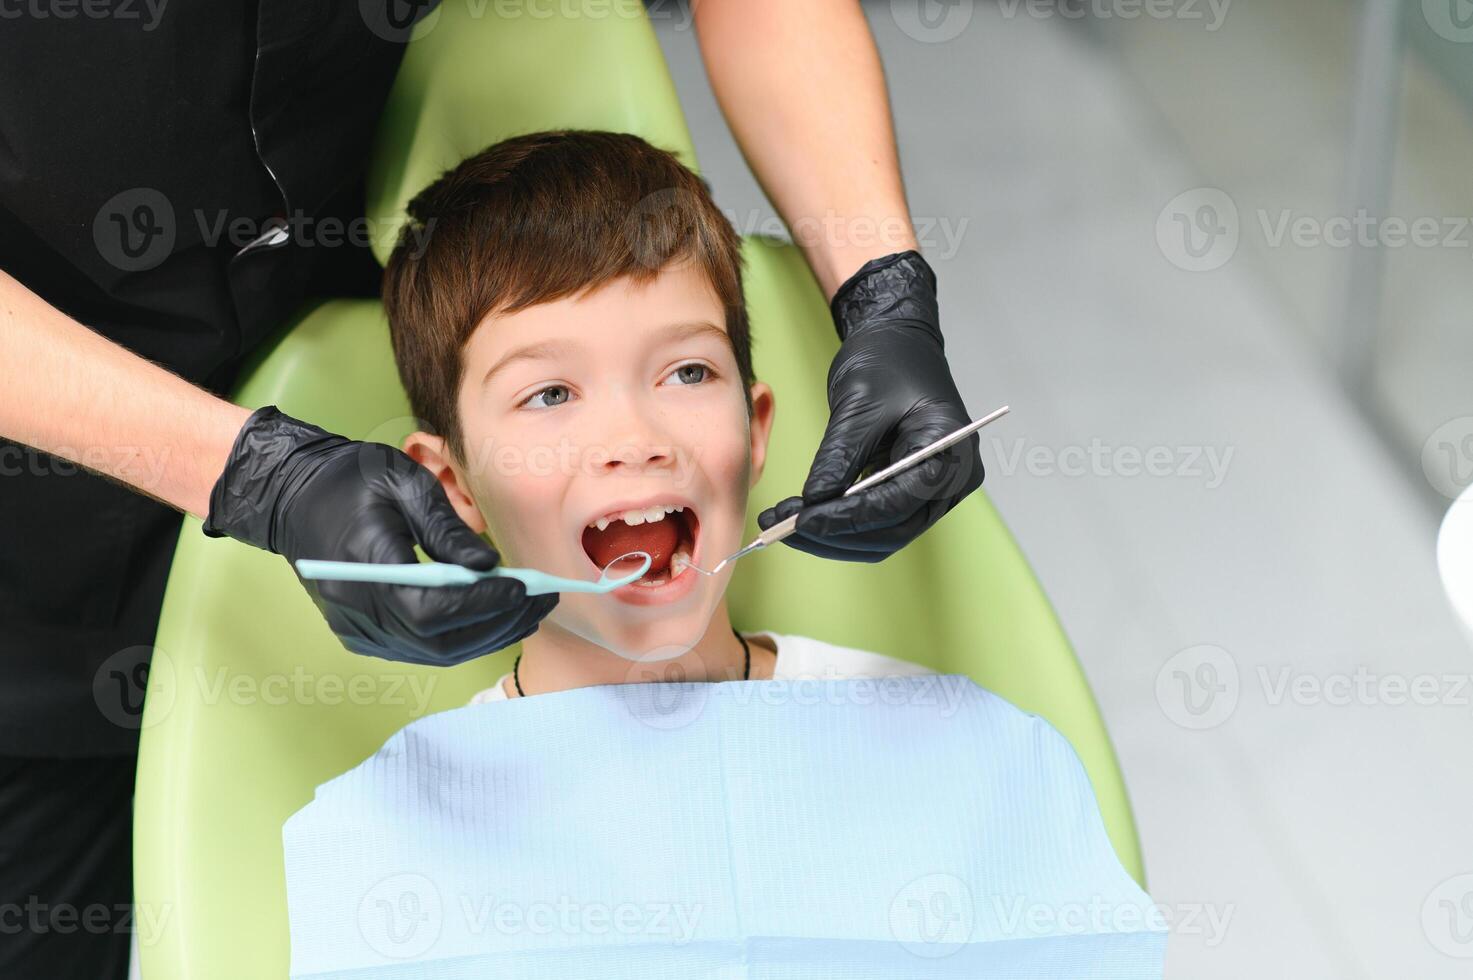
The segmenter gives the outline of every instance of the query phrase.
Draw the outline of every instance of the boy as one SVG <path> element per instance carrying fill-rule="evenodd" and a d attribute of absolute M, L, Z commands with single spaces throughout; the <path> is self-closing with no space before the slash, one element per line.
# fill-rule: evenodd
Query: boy
<path fill-rule="evenodd" d="M 776 405 L 771 387 L 755 379 L 741 278 L 740 240 L 701 180 L 671 155 L 634 136 L 595 130 L 527 134 L 497 144 L 462 162 L 417 196 L 409 208 L 411 222 L 387 266 L 384 293 L 396 359 L 415 414 L 429 428 L 407 437 L 403 450 L 437 477 L 461 518 L 476 532 L 488 531 L 506 564 L 591 580 L 617 556 L 637 549 L 651 553 L 652 566 L 641 580 L 608 595 L 566 594 L 524 643 L 515 668 L 477 702 L 590 686 L 660 679 L 698 681 L 929 673 L 916 665 L 795 635 L 739 634 L 731 627 L 724 595 L 731 569 L 709 578 L 685 566 L 708 568 L 742 546 L 749 492 L 761 475 Z"/>
<path fill-rule="evenodd" d="M 724 597 L 731 570 L 710 578 L 685 566 L 709 567 L 741 546 L 749 492 L 762 473 L 776 406 L 771 388 L 753 377 L 737 237 L 698 178 L 671 156 L 630 135 L 554 131 L 506 140 L 465 161 L 411 202 L 411 219 L 434 229 L 421 255 L 400 244 L 387 268 L 385 295 L 397 363 L 422 430 L 405 439 L 404 451 L 435 476 L 466 525 L 489 534 L 506 562 L 589 581 L 618 556 L 639 549 L 653 557 L 645 577 L 608 595 L 567 593 L 524 640 L 517 666 L 474 702 L 594 688 L 523 705 L 439 712 L 403 728 L 370 760 L 324 785 L 283 830 L 296 976 L 786 976 L 793 977 L 1066 976 L 1159 977 L 1164 932 L 1101 925 L 1085 936 L 983 914 L 983 895 L 1053 907 L 1091 902 L 1136 911 L 1149 901 L 1115 860 L 1083 766 L 1057 731 L 971 684 L 915 686 L 903 703 L 882 699 L 729 699 L 642 698 L 634 682 L 879 677 L 930 672 L 887 657 L 791 635 L 734 633 Z M 657 910 L 629 927 L 625 911 Z M 657 765 L 638 765 L 639 752 L 659 752 Z"/>

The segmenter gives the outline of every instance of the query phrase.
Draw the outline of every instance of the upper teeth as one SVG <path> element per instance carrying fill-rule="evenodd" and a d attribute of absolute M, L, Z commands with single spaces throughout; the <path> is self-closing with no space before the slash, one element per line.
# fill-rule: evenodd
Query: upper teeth
<path fill-rule="evenodd" d="M 630 510 L 601 517 L 588 525 L 601 531 L 606 529 L 610 523 L 616 520 L 621 520 L 631 526 L 660 521 L 669 513 L 679 511 L 683 512 L 683 505 L 657 505 L 644 509 Z"/>

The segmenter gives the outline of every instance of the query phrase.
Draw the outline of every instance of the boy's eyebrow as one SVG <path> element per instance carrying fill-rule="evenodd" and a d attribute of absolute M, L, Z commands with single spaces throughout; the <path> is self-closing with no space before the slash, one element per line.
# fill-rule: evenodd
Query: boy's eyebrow
<path fill-rule="evenodd" d="M 526 345 L 509 352 L 488 370 L 482 381 L 483 385 L 489 385 L 495 375 L 518 361 L 529 360 L 547 360 L 554 359 L 576 349 L 580 345 L 564 340 L 549 340 Z M 662 335 L 662 342 L 677 342 L 698 336 L 713 335 L 719 338 L 735 356 L 735 349 L 728 332 L 706 321 L 691 322 L 670 324 L 659 329 L 657 333 Z"/>

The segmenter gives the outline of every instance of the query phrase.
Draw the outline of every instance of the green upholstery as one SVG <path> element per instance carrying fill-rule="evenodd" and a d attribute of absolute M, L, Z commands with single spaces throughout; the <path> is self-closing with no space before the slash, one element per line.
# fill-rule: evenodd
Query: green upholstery
<path fill-rule="evenodd" d="M 136 801 L 135 868 L 144 975 L 150 980 L 285 976 L 289 946 L 280 832 L 285 818 L 311 800 L 315 786 L 356 765 L 414 717 L 459 706 L 510 668 L 516 647 L 448 671 L 408 667 L 354 655 L 342 649 L 282 559 L 226 539 L 210 539 L 188 518 L 171 573 L 145 711 Z M 780 546 L 743 561 L 731 585 L 730 604 L 738 628 L 810 635 L 963 673 L 1018 705 L 1046 717 L 1071 740 L 1091 775 L 1113 842 L 1125 867 L 1141 878 L 1140 855 L 1124 787 L 1092 696 L 1054 614 L 1017 547 L 983 493 L 976 493 L 906 550 L 877 565 L 826 562 Z M 638 2 L 623 2 L 599 18 L 521 17 L 496 20 L 497 5 L 446 4 L 410 47 L 383 121 L 370 175 L 369 215 L 390 224 L 413 193 L 459 159 L 498 139 L 539 128 L 580 127 L 634 131 L 696 163 L 681 111 L 652 30 Z M 343 434 L 397 444 L 413 425 L 394 367 L 381 308 L 374 302 L 332 300 L 309 311 L 256 358 L 235 398 L 246 407 L 269 404 Z M 761 508 L 800 489 L 827 418 L 823 379 L 837 343 L 822 296 L 800 254 L 791 246 L 749 239 L 746 254 L 757 374 L 776 389 L 778 410 L 766 474 L 751 499 L 749 533 Z"/>

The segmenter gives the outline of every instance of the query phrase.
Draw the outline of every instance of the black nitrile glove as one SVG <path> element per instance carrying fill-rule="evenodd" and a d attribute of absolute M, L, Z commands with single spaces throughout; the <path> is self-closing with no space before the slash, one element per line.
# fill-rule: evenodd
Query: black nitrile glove
<path fill-rule="evenodd" d="M 227 536 L 286 557 L 290 563 L 300 558 L 387 563 L 415 563 L 417 542 L 432 559 L 489 571 L 500 562 L 499 553 L 464 523 L 431 473 L 399 450 L 384 444 L 352 441 L 295 419 L 268 405 L 252 414 L 241 430 L 222 474 L 212 490 L 204 534 L 213 537 Z M 457 664 L 504 648 L 531 634 L 558 602 L 558 594 L 528 597 L 524 584 L 512 578 L 490 577 L 471 586 L 430 587 L 299 579 L 347 650 L 390 660 L 436 666 Z"/>
<path fill-rule="evenodd" d="M 946 361 L 937 305 L 935 273 L 921 255 L 912 250 L 869 261 L 839 288 L 830 306 L 842 343 L 828 374 L 828 402 L 832 414 L 801 495 L 788 498 L 758 515 L 763 530 L 801 511 L 796 530 L 784 542 L 817 557 L 878 563 L 916 538 L 984 482 L 977 433 L 906 471 L 848 498 L 841 495 L 868 470 L 878 470 L 970 422 Z"/>

